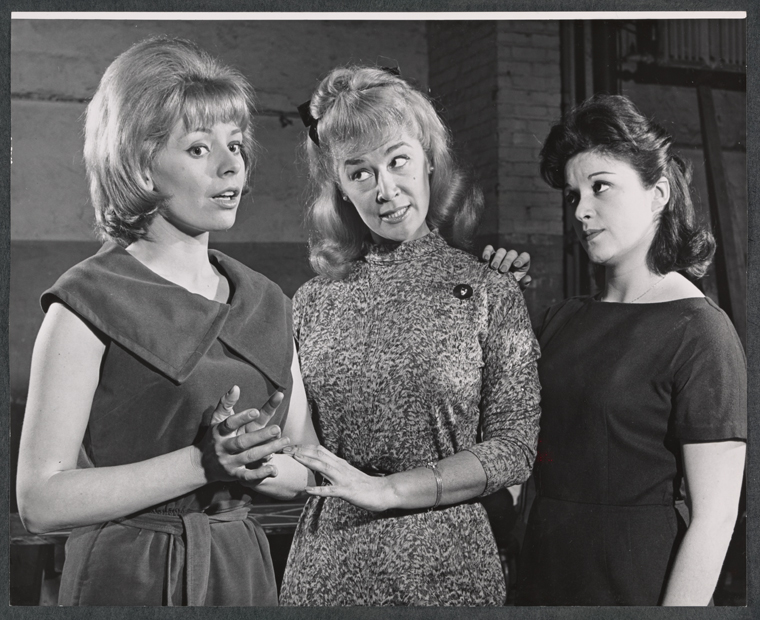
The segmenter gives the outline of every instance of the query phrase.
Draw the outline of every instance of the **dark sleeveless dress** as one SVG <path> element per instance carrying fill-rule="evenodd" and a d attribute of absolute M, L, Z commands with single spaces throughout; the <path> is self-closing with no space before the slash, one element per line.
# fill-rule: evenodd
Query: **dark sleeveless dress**
<path fill-rule="evenodd" d="M 549 310 L 539 336 L 542 354 L 539 364 L 543 412 L 534 474 L 537 490 L 521 555 L 517 605 L 656 605 L 661 601 L 669 570 L 686 526 L 677 509 L 683 473 L 682 443 L 746 438 L 746 363 L 742 346 L 726 314 L 706 297 L 651 304 L 602 303 L 591 298 L 572 298 Z"/>
<path fill-rule="evenodd" d="M 106 346 L 83 446 L 95 468 L 134 463 L 189 446 L 201 437 L 219 400 L 236 383 L 242 392 L 235 410 L 263 406 L 275 389 L 285 389 L 286 399 L 270 424 L 284 424 L 291 389 L 292 325 L 290 302 L 275 284 L 219 252 L 208 252 L 215 267 L 228 278 L 232 290 L 229 303 L 216 303 L 161 278 L 116 244 L 108 243 L 97 254 L 70 269 L 40 299 L 45 311 L 55 300 L 64 303 L 97 333 Z M 277 592 L 267 540 L 261 527 L 248 513 L 252 491 L 237 483 L 214 483 L 128 518 L 75 529 L 68 540 L 59 603 L 65 605 L 277 605 Z"/>

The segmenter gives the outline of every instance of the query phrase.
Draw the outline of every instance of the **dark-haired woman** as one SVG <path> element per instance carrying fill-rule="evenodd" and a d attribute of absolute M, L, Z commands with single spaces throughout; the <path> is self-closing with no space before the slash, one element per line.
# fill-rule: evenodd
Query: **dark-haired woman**
<path fill-rule="evenodd" d="M 689 194 L 689 171 L 672 149 L 671 136 L 642 116 L 628 99 L 617 96 L 598 96 L 579 106 L 551 131 L 541 153 L 541 174 L 575 209 L 575 229 L 592 262 L 604 271 L 604 285 L 595 297 L 571 298 L 549 309 L 539 333 L 542 357 L 539 363 L 543 412 L 535 474 L 537 491 L 522 552 L 518 605 L 706 605 L 710 601 L 735 523 L 744 465 L 746 430 L 746 370 L 743 349 L 727 316 L 685 276 L 703 276 L 715 250 L 712 236 L 698 227 Z M 688 527 L 675 508 L 683 481 L 690 517 Z"/>

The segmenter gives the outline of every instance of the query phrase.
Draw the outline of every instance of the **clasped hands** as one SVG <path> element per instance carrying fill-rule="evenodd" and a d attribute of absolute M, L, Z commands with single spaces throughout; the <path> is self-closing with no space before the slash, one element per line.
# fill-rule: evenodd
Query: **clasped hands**
<path fill-rule="evenodd" d="M 201 463 L 208 482 L 236 480 L 244 484 L 254 485 L 267 478 L 277 476 L 277 467 L 268 461 L 274 453 L 282 452 L 330 481 L 332 486 L 307 486 L 305 491 L 311 495 L 340 497 L 358 506 L 375 511 L 385 510 L 392 490 L 383 478 L 366 475 L 322 446 L 312 445 L 291 446 L 289 438 L 281 436 L 281 430 L 277 425 L 266 426 L 283 399 L 282 392 L 275 392 L 261 410 L 250 409 L 237 413 L 233 409 L 240 396 L 240 389 L 235 385 L 220 401 L 212 416 L 211 424 L 198 446 L 201 453 Z"/>
<path fill-rule="evenodd" d="M 291 446 L 289 437 L 281 437 L 281 429 L 277 426 L 266 426 L 283 399 L 282 392 L 275 392 L 261 410 L 250 409 L 237 413 L 233 409 L 240 396 L 240 389 L 235 385 L 222 399 L 212 415 L 211 425 L 200 444 L 202 465 L 208 481 L 235 480 L 248 485 L 255 484 L 266 478 L 277 476 L 277 467 L 268 462 L 272 455 L 279 452 L 292 457 L 298 462 L 318 473 L 331 482 L 331 486 L 306 487 L 306 492 L 313 495 L 339 497 L 366 509 L 378 511 L 386 508 L 384 499 L 389 489 L 383 478 L 368 476 L 322 446 L 311 445 Z"/>
<path fill-rule="evenodd" d="M 266 426 L 285 396 L 280 392 L 275 392 L 260 410 L 252 408 L 236 413 L 233 408 L 240 396 L 240 390 L 236 385 L 223 396 L 212 415 L 211 423 L 204 436 L 198 445 L 200 452 L 200 463 L 208 482 L 237 480 L 242 483 L 254 484 L 266 478 L 276 476 L 278 472 L 276 466 L 268 463 L 274 453 L 279 452 L 290 443 L 289 437 L 281 437 L 281 430 L 277 425 Z"/>

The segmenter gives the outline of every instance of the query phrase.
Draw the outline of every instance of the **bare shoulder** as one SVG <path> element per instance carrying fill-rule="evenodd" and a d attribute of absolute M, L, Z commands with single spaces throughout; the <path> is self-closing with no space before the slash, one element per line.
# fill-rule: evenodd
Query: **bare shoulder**
<path fill-rule="evenodd" d="M 93 328 L 74 312 L 61 302 L 54 302 L 50 306 L 44 320 L 37 339 L 36 348 L 42 347 L 42 353 L 55 353 L 56 355 L 73 356 L 75 359 L 87 355 L 97 358 L 101 357 L 105 349 L 105 345 Z"/>
<path fill-rule="evenodd" d="M 656 295 L 650 299 L 650 303 L 655 302 L 663 302 L 691 298 L 698 298 L 705 297 L 701 290 L 685 277 L 677 272 L 671 272 L 666 275 L 660 286 L 655 289 Z"/>

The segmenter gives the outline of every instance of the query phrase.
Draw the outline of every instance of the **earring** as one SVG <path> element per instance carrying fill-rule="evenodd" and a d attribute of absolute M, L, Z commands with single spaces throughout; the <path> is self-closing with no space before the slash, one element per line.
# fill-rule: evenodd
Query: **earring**
<path fill-rule="evenodd" d="M 428 174 L 432 174 L 432 173 L 434 170 L 434 166 L 430 165 L 432 166 L 429 166 L 429 169 Z"/>
<path fill-rule="evenodd" d="M 347 195 L 343 194 L 342 197 L 342 199 L 346 202 L 350 204 L 350 201 Z"/>

